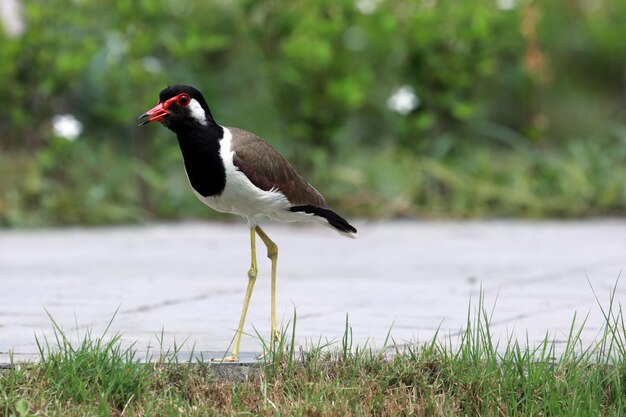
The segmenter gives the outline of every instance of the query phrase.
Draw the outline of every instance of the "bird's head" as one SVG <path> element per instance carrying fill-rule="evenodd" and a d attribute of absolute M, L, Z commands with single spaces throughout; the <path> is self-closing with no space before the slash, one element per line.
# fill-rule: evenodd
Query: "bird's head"
<path fill-rule="evenodd" d="M 140 126 L 151 122 L 158 121 L 171 130 L 175 132 L 188 128 L 197 127 L 198 125 L 205 126 L 215 123 L 205 100 L 201 93 L 196 89 L 190 86 L 184 85 L 175 85 L 163 89 L 160 93 L 157 105 L 140 116 Z"/>

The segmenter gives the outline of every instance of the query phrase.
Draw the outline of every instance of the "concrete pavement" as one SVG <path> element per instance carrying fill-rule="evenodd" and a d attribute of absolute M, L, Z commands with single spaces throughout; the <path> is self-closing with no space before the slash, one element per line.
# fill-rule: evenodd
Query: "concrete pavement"
<path fill-rule="evenodd" d="M 482 284 L 487 308 L 495 307 L 491 331 L 503 341 L 511 332 L 524 340 L 539 341 L 549 332 L 558 342 L 565 340 L 575 311 L 581 318 L 590 313 L 582 335 L 584 342 L 591 342 L 604 322 L 586 277 L 606 305 L 611 291 L 626 263 L 626 220 L 598 220 L 569 222 L 502 221 L 471 222 L 431 222 L 401 221 L 374 223 L 356 222 L 360 239 L 349 240 L 321 226 L 268 224 L 264 228 L 279 247 L 277 317 L 286 325 L 297 308 L 297 342 L 341 340 L 347 313 L 353 329 L 354 344 L 381 346 L 389 330 L 397 343 L 428 341 L 441 325 L 440 337 L 457 334 L 466 322 L 470 297 L 476 301 Z M 193 350 L 207 356 L 221 355 L 231 341 L 240 313 L 249 264 L 248 232 L 244 223 L 191 223 L 87 229 L 60 229 L 29 231 L 0 230 L 0 363 L 8 362 L 10 351 L 18 361 L 36 357 L 35 335 L 51 337 L 53 330 L 45 309 L 74 341 L 91 328 L 94 337 L 102 333 L 118 308 L 110 333 L 121 332 L 124 344 L 135 342 L 140 355 L 182 345 L 182 353 Z M 259 240 L 259 276 L 248 315 L 246 331 L 269 336 L 269 263 Z M 242 341 L 243 357 L 252 358 L 260 349 L 259 341 L 245 335 Z M 626 300 L 626 286 L 618 284 L 616 300 Z"/>

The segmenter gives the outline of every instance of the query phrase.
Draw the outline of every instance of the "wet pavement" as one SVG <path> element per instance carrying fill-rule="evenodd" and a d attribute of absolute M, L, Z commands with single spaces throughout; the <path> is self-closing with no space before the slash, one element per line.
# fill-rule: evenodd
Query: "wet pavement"
<path fill-rule="evenodd" d="M 542 340 L 548 332 L 558 345 L 566 340 L 575 312 L 580 320 L 589 314 L 582 336 L 584 343 L 591 343 L 604 323 L 591 286 L 605 307 L 626 261 L 626 220 L 598 220 L 567 222 L 495 221 L 459 222 L 356 222 L 360 237 L 353 241 L 317 225 L 268 224 L 263 228 L 279 246 L 277 315 L 285 327 L 297 313 L 296 337 L 299 344 L 334 342 L 340 344 L 348 316 L 354 344 L 381 347 L 389 331 L 396 344 L 429 341 L 439 329 L 438 338 L 455 337 L 467 322 L 468 306 L 476 304 L 482 287 L 487 309 L 493 312 L 491 328 L 495 338 L 505 343 L 510 335 L 531 343 Z M 108 335 L 120 333 L 125 346 L 134 343 L 140 357 L 153 357 L 161 351 L 179 351 L 181 356 L 221 357 L 231 341 L 240 313 L 249 265 L 249 233 L 244 223 L 197 222 L 126 227 L 24 231 L 0 230 L 0 364 L 14 360 L 27 360 L 37 357 L 36 339 L 53 341 L 52 324 L 47 312 L 73 341 L 91 331 L 92 337 L 101 335 L 114 316 Z M 256 332 L 267 339 L 270 328 L 269 263 L 259 239 L 259 272 L 242 341 L 243 359 L 252 361 L 261 348 Z M 616 301 L 626 300 L 626 284 L 616 286 Z"/>

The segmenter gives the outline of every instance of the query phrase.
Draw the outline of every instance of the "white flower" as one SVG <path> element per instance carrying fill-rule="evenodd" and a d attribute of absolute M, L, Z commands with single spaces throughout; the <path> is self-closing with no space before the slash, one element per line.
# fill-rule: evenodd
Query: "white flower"
<path fill-rule="evenodd" d="M 75 141 L 79 137 L 83 130 L 83 125 L 74 115 L 70 114 L 66 114 L 62 115 L 56 115 L 52 118 L 52 122 L 53 134 L 58 137 L 63 138 L 69 141 Z"/>
<path fill-rule="evenodd" d="M 515 8 L 516 6 L 517 0 L 497 0 L 497 7 L 501 10 L 511 10 Z"/>
<path fill-rule="evenodd" d="M 374 12 L 377 6 L 377 4 L 379 0 L 357 0 L 356 3 L 356 7 L 361 13 L 366 14 L 370 14 Z"/>
<path fill-rule="evenodd" d="M 419 97 L 416 94 L 412 86 L 408 85 L 404 85 L 399 88 L 391 95 L 387 101 L 387 107 L 392 110 L 402 115 L 407 115 L 418 107 L 420 103 Z"/>
<path fill-rule="evenodd" d="M 4 30 L 7 36 L 14 38 L 23 34 L 26 29 L 26 24 L 24 20 L 22 8 L 18 0 L 0 0 L 0 22 L 3 27 L 4 25 Z"/>

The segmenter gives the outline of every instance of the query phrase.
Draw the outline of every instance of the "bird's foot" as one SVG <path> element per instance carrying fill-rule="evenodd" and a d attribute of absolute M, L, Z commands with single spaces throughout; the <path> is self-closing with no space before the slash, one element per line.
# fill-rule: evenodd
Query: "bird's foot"
<path fill-rule="evenodd" d="M 271 332 L 272 334 L 271 339 L 272 343 L 276 343 L 280 341 L 281 336 L 280 332 L 276 329 L 275 329 Z"/>
<path fill-rule="evenodd" d="M 265 350 L 260 354 L 256 356 L 256 360 L 259 361 L 264 361 L 267 359 L 271 360 L 272 358 L 272 353 L 273 351 L 269 348 Z"/>
<path fill-rule="evenodd" d="M 228 356 L 220 358 L 213 358 L 212 357 L 211 362 L 222 363 L 229 362 L 227 363 L 239 362 L 238 355 L 235 355 L 233 354 Z"/>
<path fill-rule="evenodd" d="M 276 344 L 280 342 L 281 336 L 280 332 L 276 329 L 274 329 L 271 333 L 270 345 L 268 345 L 264 351 L 255 358 L 260 361 L 265 359 L 266 358 L 270 355 L 270 352 L 274 350 L 276 346 Z"/>

